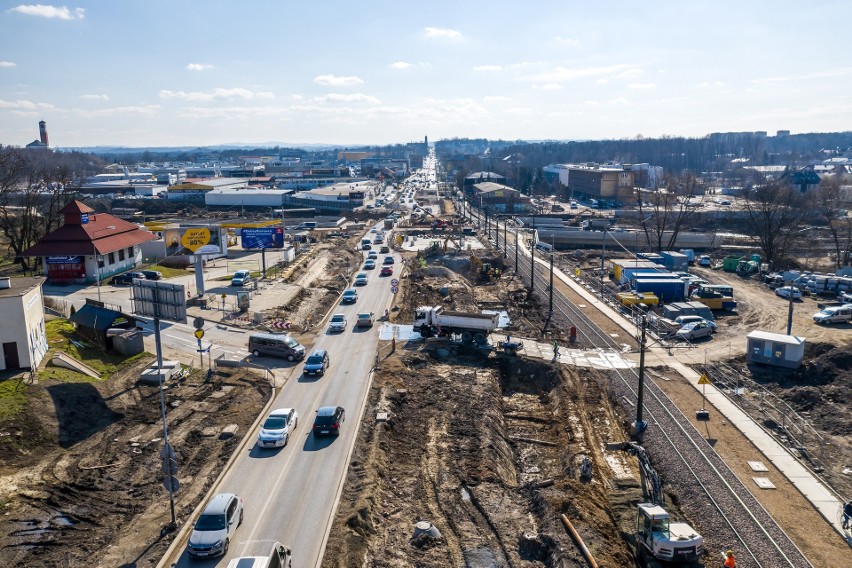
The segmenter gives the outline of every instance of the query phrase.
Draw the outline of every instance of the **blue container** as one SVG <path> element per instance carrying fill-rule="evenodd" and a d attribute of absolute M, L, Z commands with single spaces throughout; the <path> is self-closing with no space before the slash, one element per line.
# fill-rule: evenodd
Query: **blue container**
<path fill-rule="evenodd" d="M 688 283 L 679 279 L 637 279 L 634 283 L 634 290 L 639 293 L 644 292 L 652 292 L 664 302 L 679 302 L 687 299 Z"/>

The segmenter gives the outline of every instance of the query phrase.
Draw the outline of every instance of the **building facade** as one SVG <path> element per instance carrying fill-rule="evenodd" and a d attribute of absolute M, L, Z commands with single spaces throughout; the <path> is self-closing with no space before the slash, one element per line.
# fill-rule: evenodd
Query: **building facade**
<path fill-rule="evenodd" d="M 0 357 L 0 370 L 23 369 L 35 369 L 43 359 L 48 350 L 44 314 L 42 287 L 44 278 L 0 278 L 0 308 L 7 324 L 0 327 L 0 343 L 2 350 Z"/>

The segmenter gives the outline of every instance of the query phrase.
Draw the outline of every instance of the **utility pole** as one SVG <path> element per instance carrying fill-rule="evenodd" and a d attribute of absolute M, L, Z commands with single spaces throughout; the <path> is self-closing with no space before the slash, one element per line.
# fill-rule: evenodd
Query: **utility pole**
<path fill-rule="evenodd" d="M 496 216 L 495 219 L 495 246 L 499 253 L 499 220 Z"/>
<path fill-rule="evenodd" d="M 637 405 L 637 411 L 636 420 L 633 426 L 632 437 L 637 443 L 641 443 L 644 435 L 644 432 L 647 427 L 647 422 L 643 420 L 644 390 L 644 361 L 646 330 L 646 317 L 644 314 L 641 319 L 640 352 L 639 370 L 638 374 Z"/>
<path fill-rule="evenodd" d="M 504 231 L 503 235 L 504 241 L 504 258 L 506 258 L 508 254 L 507 228 L 508 223 L 508 219 L 504 219 Z"/>
<path fill-rule="evenodd" d="M 515 237 L 515 257 L 514 268 L 516 275 L 518 271 L 519 249 L 519 229 L 516 228 Z"/>
<path fill-rule="evenodd" d="M 605 229 L 603 235 L 601 258 L 600 271 L 599 278 L 600 276 L 600 294 L 603 298 L 604 285 L 605 261 L 605 248 L 607 231 Z"/>
<path fill-rule="evenodd" d="M 531 279 L 530 288 L 531 296 L 534 292 L 534 281 L 535 259 L 535 248 L 534 246 L 530 248 L 531 256 Z"/>
<path fill-rule="evenodd" d="M 552 253 L 550 256 L 550 271 L 549 294 L 549 318 L 553 313 L 553 297 L 554 275 L 554 256 Z"/>
<path fill-rule="evenodd" d="M 788 302 L 787 334 L 790 337 L 792 328 L 793 308 L 793 303 L 794 289 L 792 281 L 787 283 L 789 291 Z"/>

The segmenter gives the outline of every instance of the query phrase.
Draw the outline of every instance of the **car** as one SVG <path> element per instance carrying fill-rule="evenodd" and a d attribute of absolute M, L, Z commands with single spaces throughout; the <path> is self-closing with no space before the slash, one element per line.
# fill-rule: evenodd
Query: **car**
<path fill-rule="evenodd" d="M 378 232 L 378 229 L 376 227 L 372 227 L 369 232 L 374 234 Z"/>
<path fill-rule="evenodd" d="M 328 352 L 323 349 L 316 349 L 306 360 L 303 369 L 303 374 L 310 376 L 323 376 L 329 365 L 329 359 Z"/>
<path fill-rule="evenodd" d="M 368 258 L 365 262 L 363 266 L 363 269 L 368 270 L 375 269 L 376 263 L 374 259 Z"/>
<path fill-rule="evenodd" d="M 339 435 L 341 426 L 345 419 L 345 410 L 339 406 L 325 406 L 320 408 L 316 411 L 316 415 L 312 430 L 315 436 L 330 435 Z"/>
<path fill-rule="evenodd" d="M 393 273 L 393 268 L 390 266 L 383 266 L 380 272 L 380 276 L 391 276 Z"/>
<path fill-rule="evenodd" d="M 792 294 L 792 299 L 802 299 L 802 292 L 798 288 L 790 286 L 783 286 L 775 289 L 775 294 L 780 297 L 787 299 L 790 299 Z"/>
<path fill-rule="evenodd" d="M 132 279 L 139 279 L 143 280 L 147 278 L 145 276 L 142 272 L 134 271 L 130 271 L 117 275 L 111 279 L 111 283 L 114 285 L 128 285 L 132 284 Z"/>
<path fill-rule="evenodd" d="M 231 280 L 231 286 L 243 286 L 251 281 L 251 272 L 248 270 L 237 270 L 234 274 Z"/>
<path fill-rule="evenodd" d="M 391 265 L 395 263 L 393 256 L 385 256 L 383 260 L 383 264 L 386 265 Z"/>
<path fill-rule="evenodd" d="M 363 312 L 356 315 L 355 323 L 355 327 L 373 327 L 373 312 Z"/>
<path fill-rule="evenodd" d="M 162 280 L 162 273 L 158 271 L 154 270 L 143 270 L 142 272 L 146 279 L 153 280 Z"/>
<path fill-rule="evenodd" d="M 364 286 L 368 284 L 368 274 L 361 272 L 363 273 L 358 273 L 355 277 L 353 284 L 356 286 Z"/>
<path fill-rule="evenodd" d="M 243 519 L 243 503 L 241 498 L 232 493 L 222 493 L 214 496 L 207 505 L 195 523 L 187 545 L 187 551 L 191 556 L 200 557 L 208 557 L 225 555 L 228 550 L 230 541 Z"/>
<path fill-rule="evenodd" d="M 713 328 L 706 322 L 695 322 L 687 323 L 676 332 L 677 339 L 692 341 L 699 338 L 712 336 Z"/>
<path fill-rule="evenodd" d="M 839 306 L 833 306 L 827 307 L 818 312 L 813 315 L 814 322 L 818 324 L 849 323 L 852 319 L 852 304 L 846 304 Z"/>
<path fill-rule="evenodd" d="M 381 236 L 377 235 L 374 239 L 373 244 L 380 244 L 383 242 L 383 238 Z"/>
<path fill-rule="evenodd" d="M 258 435 L 257 440 L 257 446 L 261 448 L 271 448 L 285 446 L 288 444 L 290 435 L 297 426 L 298 422 L 298 413 L 293 408 L 281 408 L 272 411 L 264 422 Z"/>
<path fill-rule="evenodd" d="M 382 254 L 389 253 L 390 251 L 389 247 L 387 245 L 383 245 L 382 247 L 381 245 L 380 251 Z"/>
<path fill-rule="evenodd" d="M 697 315 L 685 315 L 683 316 L 679 316 L 674 320 L 678 325 L 683 326 L 689 323 L 698 322 L 703 322 L 708 324 L 711 328 L 714 333 L 717 328 L 717 324 L 714 322 Z"/>
<path fill-rule="evenodd" d="M 332 316 L 329 322 L 328 332 L 340 332 L 345 331 L 347 325 L 347 321 L 345 315 L 340 313 L 332 315 Z"/>
<path fill-rule="evenodd" d="M 712 265 L 712 261 L 710 256 L 706 255 L 701 255 L 699 258 L 698 262 L 699 266 L 705 267 L 709 267 Z"/>
<path fill-rule="evenodd" d="M 378 256 L 378 254 L 376 251 L 372 250 L 368 253 L 367 258 L 370 259 L 376 260 Z"/>
<path fill-rule="evenodd" d="M 341 303 L 345 304 L 350 303 L 355 303 L 358 298 L 357 290 L 353 288 L 349 288 L 343 292 L 341 299 Z"/>

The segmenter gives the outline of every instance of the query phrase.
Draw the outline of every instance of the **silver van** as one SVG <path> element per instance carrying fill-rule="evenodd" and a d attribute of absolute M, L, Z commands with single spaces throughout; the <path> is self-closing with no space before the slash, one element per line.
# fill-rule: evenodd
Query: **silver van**
<path fill-rule="evenodd" d="M 305 348 L 288 334 L 262 333 L 256 333 L 249 336 L 248 351 L 256 357 L 263 355 L 285 358 L 289 361 L 296 361 L 305 358 Z"/>
<path fill-rule="evenodd" d="M 845 305 L 841 306 L 834 306 L 825 308 L 813 315 L 814 322 L 819 324 L 846 323 L 850 322 L 852 319 L 852 305 Z"/>
<path fill-rule="evenodd" d="M 228 563 L 227 568 L 291 568 L 291 552 L 290 548 L 276 542 L 268 556 L 258 556 L 242 557 L 233 559 Z"/>

